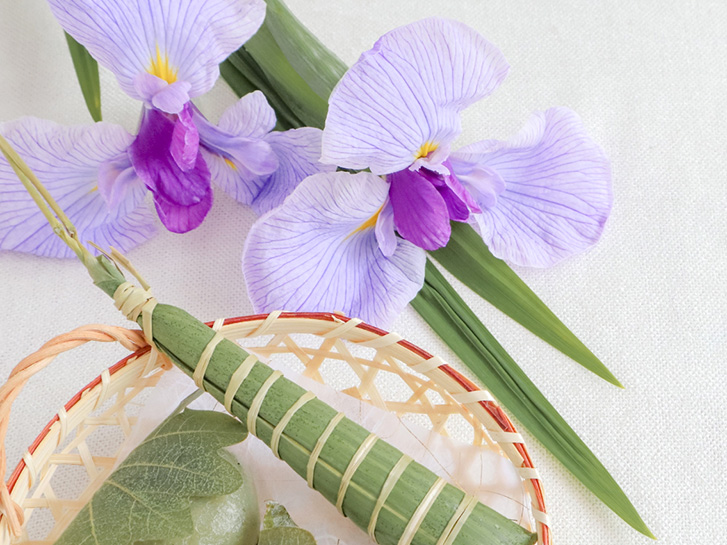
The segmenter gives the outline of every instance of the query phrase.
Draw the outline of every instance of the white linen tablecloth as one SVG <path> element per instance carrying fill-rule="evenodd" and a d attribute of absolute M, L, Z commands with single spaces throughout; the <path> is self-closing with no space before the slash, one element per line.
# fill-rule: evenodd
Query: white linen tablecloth
<path fill-rule="evenodd" d="M 615 205 L 602 240 L 593 250 L 547 270 L 517 270 L 526 281 L 625 384 L 623 392 L 605 383 L 528 333 L 455 282 L 476 312 L 614 475 L 663 545 L 724 543 L 727 413 L 724 385 L 727 350 L 727 6 L 723 1 L 551 2 L 501 0 L 418 1 L 290 0 L 291 9 L 327 44 L 350 64 L 386 30 L 426 16 L 444 16 L 466 21 L 502 49 L 513 69 L 504 84 L 491 97 L 465 111 L 461 143 L 513 135 L 532 111 L 562 104 L 578 111 L 593 138 L 603 146 L 612 160 Z M 201 228 L 182 237 L 164 232 L 129 255 L 153 287 L 159 300 L 182 306 L 204 320 L 251 313 L 240 269 L 240 253 L 254 214 L 217 191 L 214 208 Z M 2 252 L 0 256 L 0 371 L 5 378 L 16 362 L 55 335 L 90 322 L 125 324 L 106 296 L 91 286 L 80 264 Z M 69 124 L 90 123 L 61 31 L 44 0 L 0 0 L 0 122 L 31 115 Z M 631 530 L 580 485 L 531 436 L 526 435 L 546 488 L 556 543 L 566 545 L 646 544 L 649 540 Z M 82 386 L 123 353 L 110 347 L 82 350 L 80 359 L 50 367 L 31 382 L 15 409 L 8 438 L 9 460 L 12 465 L 56 410 Z M 140 106 L 122 94 L 109 71 L 101 70 L 104 117 L 134 131 Z M 455 359 L 411 308 L 397 320 L 394 330 L 433 353 Z M 234 98 L 222 81 L 197 103 L 214 120 Z"/>

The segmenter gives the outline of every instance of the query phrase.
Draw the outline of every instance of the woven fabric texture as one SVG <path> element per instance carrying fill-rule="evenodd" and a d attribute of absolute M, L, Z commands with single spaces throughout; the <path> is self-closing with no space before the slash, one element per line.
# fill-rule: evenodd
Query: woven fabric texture
<path fill-rule="evenodd" d="M 290 8 L 349 64 L 387 30 L 425 16 L 446 16 L 467 22 L 501 48 L 513 69 L 503 85 L 490 98 L 465 111 L 461 144 L 513 135 L 532 111 L 558 105 L 572 107 L 612 160 L 615 205 L 601 242 L 590 251 L 547 270 L 517 269 L 524 279 L 608 366 L 627 388 L 623 392 L 605 383 L 529 334 L 455 282 L 473 308 L 616 477 L 663 545 L 708 544 L 721 534 L 727 510 L 724 494 L 727 470 L 727 396 L 723 387 L 727 352 L 727 98 L 727 4 L 720 2 L 649 1 L 588 3 L 565 0 L 550 2 L 499 0 L 419 1 L 289 0 Z M 158 300 L 178 304 L 204 320 L 251 313 L 240 268 L 240 252 L 255 215 L 217 191 L 213 209 L 202 227 L 182 237 L 164 232 L 128 255 L 153 287 Z M 92 286 L 78 263 L 0 253 L 0 374 L 6 377 L 14 364 L 51 337 L 86 323 L 125 324 L 106 296 Z M 62 33 L 44 0 L 0 0 L 0 122 L 30 115 L 70 124 L 91 122 L 78 87 Z M 544 482 L 556 542 L 564 545 L 649 544 L 607 510 L 526 434 Z M 77 357 L 60 360 L 31 382 L 17 404 L 9 438 L 9 460 L 12 465 L 55 411 L 88 381 L 124 353 L 120 348 L 82 349 Z M 101 70 L 104 118 L 134 131 L 140 106 L 121 93 L 111 73 Z M 456 360 L 411 308 L 397 320 L 394 330 L 431 352 Z M 213 120 L 235 99 L 222 81 L 197 103 Z"/>

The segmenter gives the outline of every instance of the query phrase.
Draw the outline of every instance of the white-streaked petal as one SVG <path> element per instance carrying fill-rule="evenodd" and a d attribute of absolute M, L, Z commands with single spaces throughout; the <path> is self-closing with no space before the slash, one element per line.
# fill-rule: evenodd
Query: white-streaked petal
<path fill-rule="evenodd" d="M 485 141 L 464 148 L 451 156 L 451 162 L 458 178 L 470 190 L 484 212 L 474 216 L 483 238 L 494 255 L 514 264 L 537 267 L 550 266 L 569 256 L 583 251 L 593 245 L 600 237 L 612 206 L 611 176 L 609 162 L 602 149 L 587 134 L 578 116 L 568 108 L 553 108 L 533 114 L 519 134 L 507 142 Z"/>
<path fill-rule="evenodd" d="M 450 144 L 461 130 L 459 112 L 474 102 L 491 93 L 505 77 L 509 67 L 500 51 L 471 28 L 461 23 L 444 19 L 430 18 L 398 28 L 385 35 L 350 68 L 331 94 L 323 141 L 323 161 L 348 168 L 360 169 L 369 168 L 376 174 L 387 174 L 406 168 L 428 151 Z"/>
<path fill-rule="evenodd" d="M 0 125 L 0 131 L 34 172 L 75 225 L 81 242 L 92 241 L 104 249 L 112 246 L 126 252 L 154 235 L 153 213 L 139 199 L 140 194 L 136 180 L 127 180 L 133 186 L 126 192 L 121 191 L 116 207 L 110 209 L 97 187 L 100 166 L 109 161 L 119 161 L 133 139 L 123 128 L 106 123 L 84 126 L 61 126 L 49 121 L 32 118 L 24 118 Z M 2 158 L 0 162 L 0 250 L 9 250 L 51 257 L 70 257 L 75 255 L 54 233 L 8 163 Z"/>
<path fill-rule="evenodd" d="M 185 81 L 190 83 L 189 97 L 196 97 L 208 91 L 219 76 L 219 63 L 236 50 L 256 32 L 264 20 L 265 4 L 262 0 L 49 0 L 52 11 L 65 30 L 88 49 L 92 56 L 115 74 L 123 90 L 132 97 L 149 101 L 151 97 L 141 96 L 136 78 L 139 74 L 150 73 L 169 83 Z"/>
<path fill-rule="evenodd" d="M 260 192 L 252 203 L 254 211 L 261 215 L 280 205 L 302 180 L 314 174 L 321 172 L 332 172 L 336 170 L 335 166 L 320 163 L 321 133 L 319 129 L 308 127 L 281 132 L 273 132 L 266 136 L 265 140 L 269 143 L 279 160 L 279 168 L 265 179 Z"/>
<path fill-rule="evenodd" d="M 393 254 L 386 258 L 379 248 L 372 219 L 386 200 L 388 183 L 369 173 L 350 174 L 338 172 L 317 174 L 303 181 L 282 205 L 260 218 L 249 233 L 243 257 L 243 270 L 249 294 L 256 311 L 288 310 L 295 311 L 340 311 L 381 327 L 387 327 L 422 287 L 424 276 L 425 252 L 400 238 Z"/>

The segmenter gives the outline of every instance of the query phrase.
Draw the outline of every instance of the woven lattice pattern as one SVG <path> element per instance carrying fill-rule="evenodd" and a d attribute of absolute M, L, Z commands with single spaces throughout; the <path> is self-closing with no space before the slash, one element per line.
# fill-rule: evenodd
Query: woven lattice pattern
<path fill-rule="evenodd" d="M 495 442 L 519 470 L 525 488 L 532 500 L 532 516 L 542 545 L 551 543 L 540 482 L 521 437 L 487 391 L 479 389 L 435 357 L 408 343 L 395 333 L 385 333 L 355 320 L 328 314 L 271 313 L 270 315 L 226 320 L 220 330 L 225 337 L 236 340 L 263 360 L 297 362 L 302 374 L 445 435 L 464 436 L 474 444 L 492 446 Z M 0 518 L 0 545 L 15 543 L 51 544 L 112 470 L 118 451 L 100 453 L 93 437 L 116 428 L 119 446 L 136 421 L 130 412 L 135 400 L 145 389 L 155 386 L 163 370 L 153 353 L 143 350 L 112 367 L 69 402 L 29 450 L 9 481 L 10 498 L 22 508 L 25 523 L 21 537 L 13 538 L 7 515 Z M 69 468 L 83 475 L 81 489 L 69 493 L 67 480 L 60 477 Z M 4 513 L 13 508 L 3 501 Z"/>

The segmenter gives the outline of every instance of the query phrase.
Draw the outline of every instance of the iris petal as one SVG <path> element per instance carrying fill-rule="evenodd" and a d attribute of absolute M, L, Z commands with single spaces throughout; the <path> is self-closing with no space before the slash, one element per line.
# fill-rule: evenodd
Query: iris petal
<path fill-rule="evenodd" d="M 289 194 L 307 177 L 320 172 L 333 172 L 337 168 L 332 165 L 325 165 L 319 162 L 320 154 L 321 130 L 314 128 L 307 127 L 283 132 L 272 132 L 266 138 L 279 160 L 279 166 L 277 170 L 263 180 L 262 189 L 252 204 L 254 210 L 261 215 L 280 205 Z"/>
<path fill-rule="evenodd" d="M 397 239 L 395 231 L 393 208 L 389 199 L 386 200 L 379 213 L 375 228 L 375 232 L 378 244 L 383 254 L 387 257 L 393 255 L 397 247 Z"/>
<path fill-rule="evenodd" d="M 440 192 L 421 172 L 407 169 L 386 176 L 391 185 L 389 193 L 394 216 L 394 222 L 396 229 L 403 238 L 426 250 L 435 250 L 446 245 L 451 234 L 449 213 L 447 204 Z"/>
<path fill-rule="evenodd" d="M 141 202 L 144 193 L 132 178 L 126 178 L 132 187 L 118 195 L 114 206 L 110 207 L 97 188 L 100 165 L 124 156 L 132 138 L 122 127 L 104 123 L 87 126 L 61 126 L 49 121 L 32 118 L 25 118 L 0 126 L 0 131 L 35 173 L 77 228 L 79 240 L 93 242 L 104 248 L 114 246 L 125 253 L 154 235 L 153 214 Z M 55 234 L 7 162 L 0 158 L 0 250 L 9 250 L 51 257 L 73 257 L 73 253 Z M 127 167 L 119 170 L 128 174 Z"/>
<path fill-rule="evenodd" d="M 275 114 L 262 93 L 257 91 L 244 96 L 224 112 L 218 125 L 214 125 L 201 114 L 198 110 L 194 109 L 194 119 L 199 131 L 203 152 L 215 184 L 238 201 L 250 205 L 260 192 L 268 176 L 277 170 L 279 165 L 278 157 L 270 143 L 266 141 L 266 136 L 275 124 Z"/>
<path fill-rule="evenodd" d="M 151 97 L 140 94 L 134 81 L 139 74 L 149 73 L 168 83 L 184 81 L 189 83 L 189 97 L 195 97 L 209 91 L 219 76 L 219 64 L 253 35 L 261 25 L 265 15 L 265 3 L 261 0 L 128 0 L 49 0 L 52 11 L 65 30 L 88 49 L 92 56 L 115 74 L 123 90 L 134 98 L 148 101 Z"/>
<path fill-rule="evenodd" d="M 476 219 L 483 238 L 495 256 L 519 265 L 545 267 L 592 246 L 601 235 L 612 204 L 610 164 L 603 151 L 587 134 L 578 116 L 568 108 L 553 108 L 542 112 L 537 112 L 530 118 L 521 132 L 508 142 L 487 141 L 471 145 L 452 155 L 451 162 L 460 180 L 467 184 L 480 203 L 493 202 L 492 193 L 497 192 L 499 183 L 495 176 L 504 182 L 504 189 L 494 201 L 495 205 L 485 209 Z M 471 175 L 479 169 L 478 178 L 485 190 L 480 195 Z M 491 184 L 485 183 L 489 171 Z"/>
<path fill-rule="evenodd" d="M 275 112 L 261 91 L 255 91 L 242 97 L 234 104 L 225 110 L 221 116 L 218 125 L 219 129 L 229 134 L 253 138 L 262 138 L 275 128 L 276 120 Z"/>
<path fill-rule="evenodd" d="M 160 219 L 168 230 L 175 233 L 185 233 L 194 229 L 201 224 L 212 206 L 213 200 L 213 194 L 211 188 L 203 195 L 199 202 L 189 205 L 181 205 L 168 199 L 162 194 L 158 193 L 154 194 L 154 204 Z"/>
<path fill-rule="evenodd" d="M 175 232 L 186 232 L 199 226 L 211 205 L 210 172 L 198 149 L 193 162 L 191 158 L 181 159 L 185 152 L 172 153 L 173 138 L 177 124 L 185 121 L 175 120 L 158 110 L 145 108 L 140 126 L 139 133 L 129 149 L 129 154 L 134 168 L 138 175 L 152 192 L 162 221 L 169 230 Z M 185 169 L 180 168 L 177 159 L 183 162 Z"/>
<path fill-rule="evenodd" d="M 350 174 L 338 172 L 317 174 L 303 181 L 282 205 L 259 219 L 249 233 L 243 258 L 243 267 L 249 295 L 256 311 L 264 312 L 279 309 L 305 311 L 340 311 L 385 328 L 416 294 L 423 284 L 425 256 L 424 251 L 399 238 L 395 252 L 388 258 L 380 251 L 373 228 L 358 230 L 385 202 L 388 186 L 383 180 L 368 173 Z"/>
<path fill-rule="evenodd" d="M 434 18 L 420 21 L 394 30 L 385 35 L 350 68 L 331 94 L 323 141 L 323 162 L 354 169 L 370 168 L 374 174 L 386 174 L 407 168 L 418 157 L 422 146 L 446 146 L 461 132 L 459 112 L 476 101 L 491 93 L 505 77 L 509 67 L 500 51 L 476 32 L 462 23 Z"/>
<path fill-rule="evenodd" d="M 199 133 L 192 119 L 191 104 L 187 103 L 183 108 L 175 122 L 170 147 L 170 152 L 178 167 L 185 172 L 191 170 L 195 166 L 199 148 Z"/>

